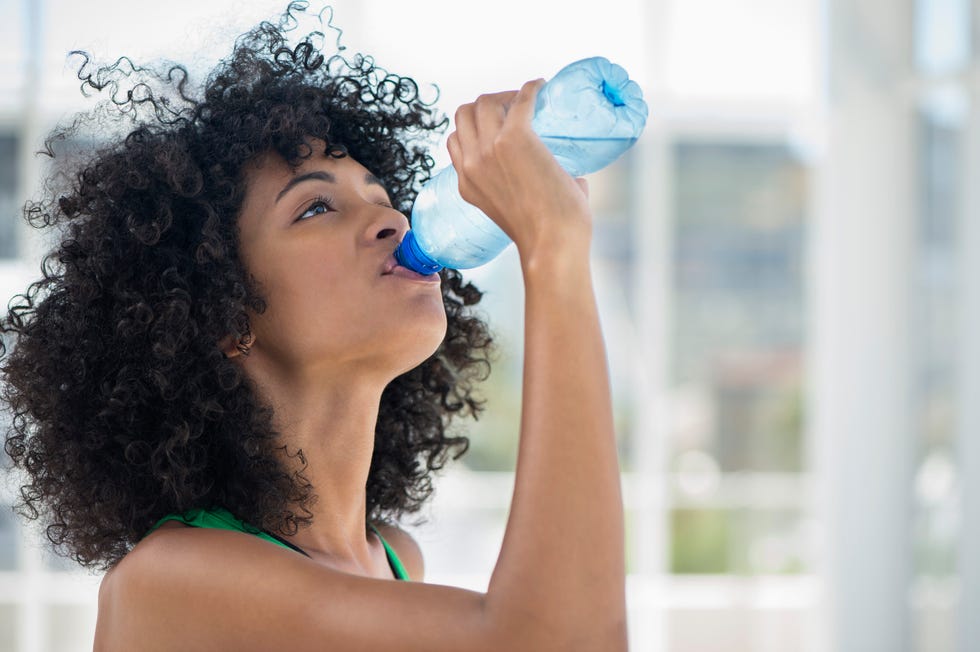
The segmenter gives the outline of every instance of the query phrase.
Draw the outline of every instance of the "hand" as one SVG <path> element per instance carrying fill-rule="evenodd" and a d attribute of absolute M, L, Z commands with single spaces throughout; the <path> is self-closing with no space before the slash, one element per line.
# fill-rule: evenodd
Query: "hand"
<path fill-rule="evenodd" d="M 531 127 L 537 92 L 545 81 L 540 79 L 525 83 L 520 90 L 482 95 L 474 102 L 460 106 L 455 115 L 456 131 L 450 134 L 447 144 L 450 156 L 459 178 L 460 197 L 482 210 L 515 242 L 523 260 L 544 248 L 587 247 L 591 236 L 592 215 L 588 202 L 588 187 L 585 179 L 575 179 L 562 168 Z"/>

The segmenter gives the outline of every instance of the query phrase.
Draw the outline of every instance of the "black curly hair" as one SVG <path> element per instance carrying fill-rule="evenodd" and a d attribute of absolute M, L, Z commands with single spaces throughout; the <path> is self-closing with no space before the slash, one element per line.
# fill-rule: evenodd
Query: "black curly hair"
<path fill-rule="evenodd" d="M 95 68 L 85 52 L 77 73 L 83 94 L 107 91 L 110 98 L 50 132 L 43 154 L 60 161 L 56 149 L 86 125 L 118 137 L 54 168 L 40 199 L 27 202 L 23 213 L 33 228 L 56 227 L 58 241 L 40 264 L 43 278 L 12 299 L 0 324 L 2 370 L 5 380 L 2 397 L 11 414 L 4 448 L 14 467 L 27 473 L 14 511 L 30 520 L 40 519 L 57 553 L 103 571 L 116 564 L 161 516 L 198 507 L 222 506 L 249 523 L 286 536 L 311 523 L 314 488 L 298 470 L 286 468 L 271 413 L 240 368 L 222 353 L 218 343 L 227 336 L 248 340 L 247 308 L 262 313 L 266 305 L 238 255 L 236 222 L 244 195 L 243 168 L 267 152 L 276 152 L 294 167 L 315 153 L 313 142 L 325 142 L 325 155 L 353 157 L 384 182 L 394 206 L 408 217 L 414 197 L 434 167 L 425 143 L 444 130 L 449 121 L 424 101 L 414 80 L 379 69 L 370 56 L 322 55 L 322 32 L 313 31 L 292 47 L 287 40 L 308 3 L 292 1 L 277 23 L 263 22 L 237 39 L 231 55 L 216 65 L 195 97 L 186 67 L 166 61 L 141 68 L 127 58 Z M 468 309 L 483 296 L 455 270 L 441 271 L 448 326 L 444 341 L 428 360 L 389 383 L 382 396 L 367 487 L 367 522 L 398 521 L 406 514 L 418 512 L 433 491 L 432 474 L 467 451 L 469 438 L 448 431 L 453 416 L 477 416 L 483 407 L 475 386 L 489 375 L 492 340 L 486 323 Z M 305 463 L 302 451 L 285 452 Z"/>

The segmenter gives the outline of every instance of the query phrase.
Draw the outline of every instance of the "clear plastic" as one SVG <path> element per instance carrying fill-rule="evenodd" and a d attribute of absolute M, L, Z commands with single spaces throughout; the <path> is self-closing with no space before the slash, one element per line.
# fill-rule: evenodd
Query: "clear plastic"
<path fill-rule="evenodd" d="M 602 57 L 592 57 L 569 64 L 538 90 L 532 127 L 565 170 L 577 177 L 597 171 L 614 161 L 635 143 L 644 128 L 648 111 L 638 84 L 631 80 L 624 69 Z M 457 172 L 450 166 L 440 171 L 422 187 L 412 208 L 412 228 L 396 252 L 399 263 L 422 274 L 434 273 L 443 267 L 466 269 L 482 265 L 499 255 L 512 240 L 483 212 L 459 197 Z"/>

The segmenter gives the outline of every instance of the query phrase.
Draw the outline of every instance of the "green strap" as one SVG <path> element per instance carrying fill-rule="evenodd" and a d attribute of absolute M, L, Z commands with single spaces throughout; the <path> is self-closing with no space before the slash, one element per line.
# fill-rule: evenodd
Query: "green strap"
<path fill-rule="evenodd" d="M 403 580 L 410 580 L 410 577 L 394 550 L 381 535 L 375 527 L 374 525 L 370 525 L 371 528 L 376 534 L 381 541 L 393 566 L 394 566 L 397 578 Z"/>
<path fill-rule="evenodd" d="M 210 509 L 194 508 L 178 514 L 169 514 L 160 519 L 144 536 L 146 536 L 155 530 L 166 521 L 175 520 L 182 522 L 187 525 L 195 527 L 239 531 L 254 535 L 285 548 L 289 548 L 280 541 L 261 530 L 233 516 L 229 511 L 222 508 L 214 508 Z"/>
<path fill-rule="evenodd" d="M 252 534 L 277 545 L 292 550 L 281 541 L 257 528 L 233 516 L 228 510 L 221 508 L 204 509 L 199 507 L 180 513 L 168 514 L 156 522 L 146 533 L 144 537 L 156 530 L 165 522 L 172 520 L 176 520 L 190 526 L 197 527 L 238 531 Z M 374 526 L 369 526 L 382 542 L 389 560 L 394 569 L 397 579 L 409 581 L 411 579 L 394 550 L 381 535 Z"/>

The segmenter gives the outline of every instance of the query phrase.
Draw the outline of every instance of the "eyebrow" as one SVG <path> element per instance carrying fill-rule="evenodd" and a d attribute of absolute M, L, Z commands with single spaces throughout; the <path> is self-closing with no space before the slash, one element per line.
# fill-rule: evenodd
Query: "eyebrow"
<path fill-rule="evenodd" d="M 325 181 L 329 183 L 336 183 L 336 177 L 331 173 L 324 171 L 314 171 L 294 177 L 288 182 L 278 194 L 275 200 L 277 204 L 285 194 L 295 186 L 303 182 L 313 180 L 318 180 Z M 379 179 L 374 175 L 370 173 L 366 173 L 364 177 L 364 183 L 371 185 L 378 185 L 387 191 Z"/>

